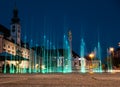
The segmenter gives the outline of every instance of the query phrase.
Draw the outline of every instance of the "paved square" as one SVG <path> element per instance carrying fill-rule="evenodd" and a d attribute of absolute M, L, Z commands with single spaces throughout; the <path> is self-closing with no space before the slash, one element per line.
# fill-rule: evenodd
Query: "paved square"
<path fill-rule="evenodd" d="M 120 85 L 120 73 L 116 73 L 112 74 L 111 73 L 95 74 L 88 74 L 90 73 L 83 74 L 77 73 L 74 73 L 70 74 L 0 74 L 0 87 L 119 87 Z"/>

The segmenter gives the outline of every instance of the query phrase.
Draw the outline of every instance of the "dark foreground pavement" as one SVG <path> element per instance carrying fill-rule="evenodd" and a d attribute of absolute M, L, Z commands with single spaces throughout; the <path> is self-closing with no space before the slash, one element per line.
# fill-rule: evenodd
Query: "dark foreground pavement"
<path fill-rule="evenodd" d="M 71 74 L 0 74 L 0 87 L 120 87 L 120 73 L 116 73 L 112 74 L 111 73 L 95 74 L 88 74 L 90 73 L 84 74 L 77 73 L 73 73 Z"/>

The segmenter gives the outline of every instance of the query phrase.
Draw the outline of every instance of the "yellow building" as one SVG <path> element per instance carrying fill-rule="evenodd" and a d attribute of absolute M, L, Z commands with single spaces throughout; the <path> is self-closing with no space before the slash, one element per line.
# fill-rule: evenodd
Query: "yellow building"
<path fill-rule="evenodd" d="M 17 65 L 20 69 L 27 68 L 29 67 L 30 53 L 31 53 L 28 44 L 22 42 L 21 37 L 21 30 L 20 19 L 18 17 L 18 10 L 15 8 L 14 7 L 13 14 L 13 19 L 12 17 L 11 22 L 10 29 L 5 28 L 3 25 L 0 25 L 0 69 L 2 72 L 3 65 L 7 64 L 16 66 L 17 68 Z"/>

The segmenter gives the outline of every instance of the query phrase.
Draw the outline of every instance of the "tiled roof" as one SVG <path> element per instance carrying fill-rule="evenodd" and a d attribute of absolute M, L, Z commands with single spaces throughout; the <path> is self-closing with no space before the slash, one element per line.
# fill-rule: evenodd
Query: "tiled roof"
<path fill-rule="evenodd" d="M 5 27 L 4 26 L 0 24 L 0 31 L 5 37 L 9 37 L 10 35 L 10 30 Z"/>

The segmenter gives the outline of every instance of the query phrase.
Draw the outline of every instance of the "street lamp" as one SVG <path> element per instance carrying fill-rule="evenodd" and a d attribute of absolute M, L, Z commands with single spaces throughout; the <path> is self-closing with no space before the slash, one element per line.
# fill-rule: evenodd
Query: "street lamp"
<path fill-rule="evenodd" d="M 89 54 L 90 59 L 92 60 L 94 58 L 95 54 L 93 52 Z"/>
<path fill-rule="evenodd" d="M 112 55 L 114 51 L 114 48 L 112 47 L 109 48 L 110 58 L 110 70 L 112 70 Z"/>
<path fill-rule="evenodd" d="M 110 47 L 109 50 L 110 53 L 113 53 L 114 49 L 113 47 Z"/>
<path fill-rule="evenodd" d="M 93 52 L 89 54 L 89 58 L 91 59 L 91 67 L 89 68 L 92 68 L 92 60 L 95 56 L 95 54 Z"/>

